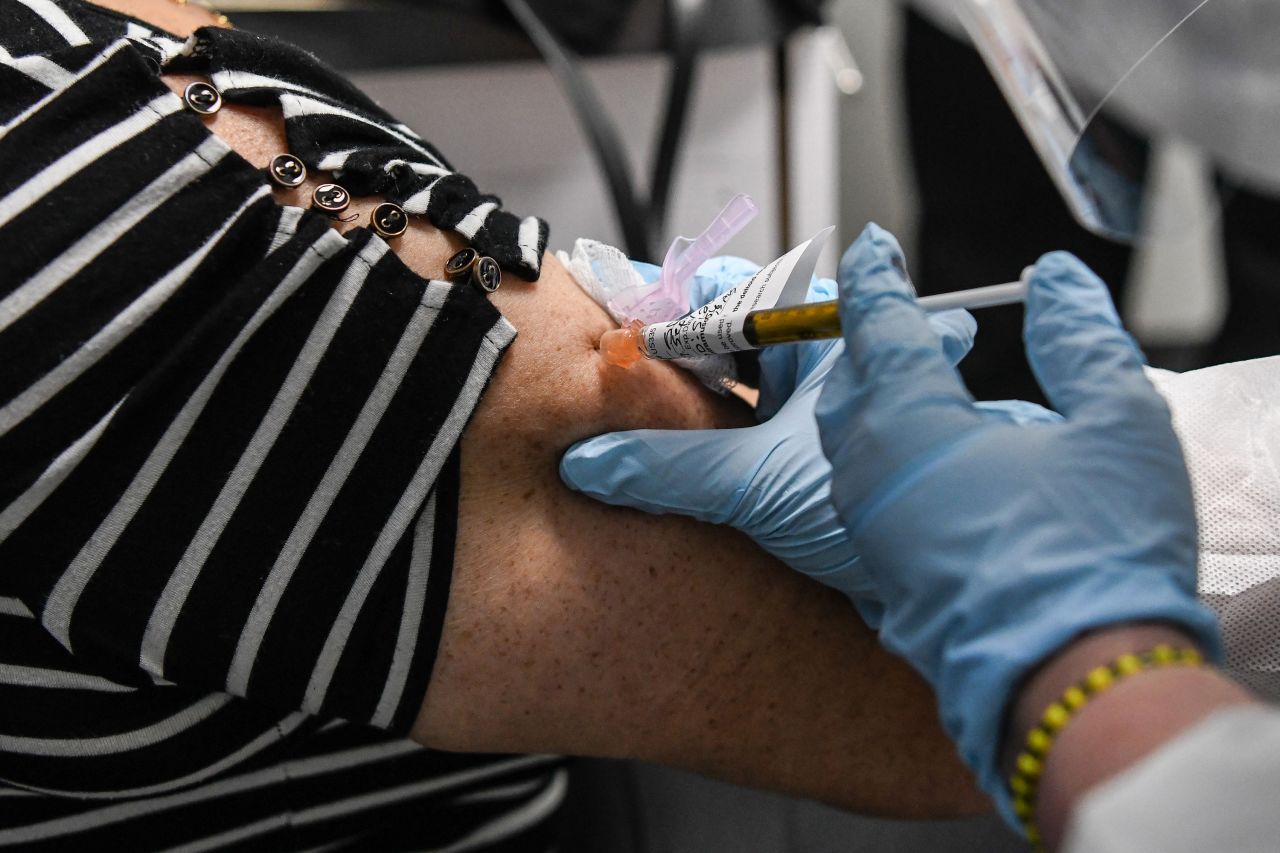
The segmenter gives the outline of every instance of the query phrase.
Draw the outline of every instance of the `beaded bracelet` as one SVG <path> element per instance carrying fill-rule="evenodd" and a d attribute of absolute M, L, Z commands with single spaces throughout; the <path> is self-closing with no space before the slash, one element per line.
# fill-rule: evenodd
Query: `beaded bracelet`
<path fill-rule="evenodd" d="M 1204 660 L 1197 650 L 1190 648 L 1177 649 L 1163 643 L 1144 653 L 1122 655 L 1109 664 L 1092 668 L 1081 682 L 1066 689 L 1060 699 L 1047 707 L 1039 724 L 1028 732 L 1024 749 L 1016 758 L 1014 771 L 1008 779 L 1015 813 L 1022 822 L 1026 837 L 1037 851 L 1043 850 L 1035 818 L 1039 779 L 1055 737 L 1091 699 L 1125 678 L 1146 670 L 1174 666 L 1200 667 Z"/>

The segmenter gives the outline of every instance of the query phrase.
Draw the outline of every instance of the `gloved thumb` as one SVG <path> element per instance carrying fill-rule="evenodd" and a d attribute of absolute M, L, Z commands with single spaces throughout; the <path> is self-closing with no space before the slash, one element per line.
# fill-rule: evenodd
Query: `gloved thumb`
<path fill-rule="evenodd" d="M 693 277 L 687 283 L 689 308 L 696 308 L 710 302 L 757 273 L 761 267 L 753 262 L 733 256 L 719 256 L 708 260 L 700 266 Z"/>
<path fill-rule="evenodd" d="M 625 506 L 656 514 L 677 513 L 715 524 L 727 523 L 746 491 L 752 471 L 742 471 L 742 454 L 733 452 L 737 443 L 725 435 L 726 430 L 637 430 L 603 435 L 572 445 L 560 460 L 560 476 L 568 487 L 611 505 Z"/>

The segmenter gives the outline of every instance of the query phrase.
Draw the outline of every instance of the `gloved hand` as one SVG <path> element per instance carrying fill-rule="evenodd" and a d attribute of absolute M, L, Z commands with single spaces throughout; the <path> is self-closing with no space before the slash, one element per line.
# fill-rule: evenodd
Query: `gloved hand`
<path fill-rule="evenodd" d="M 741 529 L 769 552 L 796 569 L 844 592 L 855 601 L 869 623 L 875 623 L 875 604 L 861 600 L 868 589 L 857 566 L 857 556 L 829 498 L 831 471 L 819 445 L 813 412 L 824 378 L 845 349 L 842 341 L 830 340 L 767 348 L 760 353 L 761 395 L 756 415 L 764 421 L 753 427 L 735 430 L 679 431 L 645 430 L 607 434 L 571 446 L 560 463 L 561 477 L 567 485 L 605 502 L 655 513 L 678 513 Z M 716 258 L 703 265 L 693 284 L 690 304 L 704 304 L 758 271 L 759 267 L 735 258 Z M 975 322 L 966 312 L 948 312 L 931 318 L 933 342 L 955 362 L 971 347 Z M 837 285 L 829 280 L 814 279 L 807 301 L 835 299 Z"/>
<path fill-rule="evenodd" d="M 946 727 L 1010 820 L 1012 810 L 996 765 L 1001 719 L 1015 685 L 1037 664 L 1083 630 L 1129 620 L 1167 620 L 1184 626 L 1214 655 L 1218 642 L 1214 618 L 1196 602 L 1196 523 L 1189 481 L 1167 408 L 1143 374 L 1141 353 L 1122 328 L 1104 285 L 1074 257 L 1059 252 L 1042 258 L 1031 275 L 1024 327 L 1028 357 L 1040 383 L 1065 422 L 1015 425 L 976 409 L 907 288 L 900 249 L 890 234 L 872 225 L 847 252 L 840 267 L 842 324 L 848 351 L 829 375 L 816 414 L 824 450 L 835 470 L 831 496 L 865 564 L 862 571 L 884 607 L 881 642 L 910 661 L 936 688 Z"/>

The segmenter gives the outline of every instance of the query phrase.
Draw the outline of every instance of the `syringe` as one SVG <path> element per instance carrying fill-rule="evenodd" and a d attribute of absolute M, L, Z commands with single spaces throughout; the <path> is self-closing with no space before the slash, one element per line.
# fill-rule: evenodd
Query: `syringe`
<path fill-rule="evenodd" d="M 788 307 L 763 309 L 747 313 L 743 321 L 742 334 L 753 349 L 778 344 L 839 337 L 841 333 L 838 301 L 832 300 Z M 1024 280 L 917 298 L 917 303 L 927 314 L 957 309 L 974 309 L 1019 303 L 1025 300 L 1027 285 Z M 699 353 L 677 353 L 661 356 L 653 354 L 645 344 L 645 326 L 634 320 L 629 326 L 605 332 L 601 339 L 599 348 L 606 363 L 628 369 L 643 358 L 695 356 Z"/>

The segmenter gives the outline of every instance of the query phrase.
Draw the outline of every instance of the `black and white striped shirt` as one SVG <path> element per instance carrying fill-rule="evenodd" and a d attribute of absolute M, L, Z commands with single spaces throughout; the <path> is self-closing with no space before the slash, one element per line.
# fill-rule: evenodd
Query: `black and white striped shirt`
<path fill-rule="evenodd" d="M 545 224 L 506 213 L 425 142 L 307 54 L 252 34 L 206 28 L 184 43 L 126 17 L 74 0 L 0 0 L 0 848 L 212 849 L 234 844 L 267 849 L 523 849 L 542 842 L 564 790 L 563 771 L 552 758 L 464 757 L 433 753 L 404 742 L 435 663 L 452 568 L 461 434 L 514 331 L 476 288 L 418 278 L 380 238 L 360 228 L 341 236 L 322 215 L 276 204 L 263 176 L 209 131 L 158 78 L 161 69 L 206 75 L 227 101 L 279 106 L 291 150 L 313 169 L 332 171 L 354 195 L 380 194 L 464 237 L 507 269 L 535 278 L 546 239 Z"/>

